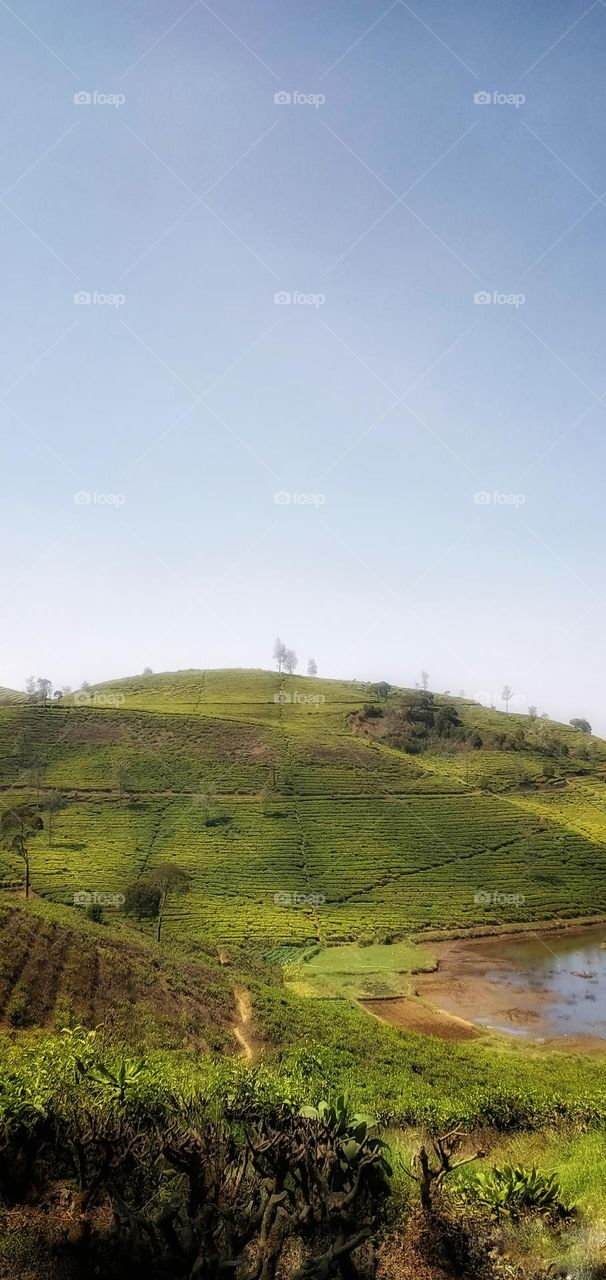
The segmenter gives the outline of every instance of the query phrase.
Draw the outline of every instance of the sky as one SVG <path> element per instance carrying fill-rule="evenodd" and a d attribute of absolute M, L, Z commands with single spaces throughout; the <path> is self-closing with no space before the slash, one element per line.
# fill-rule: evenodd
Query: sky
<path fill-rule="evenodd" d="M 269 666 L 276 634 L 298 653 L 301 670 L 313 655 L 321 675 L 415 684 L 424 668 L 432 686 L 498 705 L 505 682 L 514 690 L 513 710 L 535 705 L 558 720 L 583 715 L 606 736 L 606 692 L 602 678 L 605 605 L 603 514 L 606 408 L 604 316 L 606 289 L 605 4 L 576 0 L 548 4 L 383 0 L 109 0 L 86 7 L 74 0 L 1 0 L 0 248 L 4 334 L 0 350 L 1 581 L 0 685 L 23 688 L 29 674 L 72 686 L 152 669 Z"/>

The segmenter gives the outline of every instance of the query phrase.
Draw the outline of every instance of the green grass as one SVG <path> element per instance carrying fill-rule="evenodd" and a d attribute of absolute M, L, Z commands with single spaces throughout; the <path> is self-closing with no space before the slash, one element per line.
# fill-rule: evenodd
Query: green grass
<path fill-rule="evenodd" d="M 426 948 L 405 941 L 386 945 L 366 945 L 350 944 L 314 950 L 289 966 L 287 974 L 289 984 L 293 990 L 310 995 L 347 997 L 358 999 L 375 996 L 393 996 L 410 993 L 411 987 L 410 979 L 412 974 L 435 967 L 435 960 Z"/>

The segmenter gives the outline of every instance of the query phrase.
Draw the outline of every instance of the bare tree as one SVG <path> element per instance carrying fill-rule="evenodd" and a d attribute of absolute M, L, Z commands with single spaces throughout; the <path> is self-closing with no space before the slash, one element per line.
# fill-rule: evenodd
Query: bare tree
<path fill-rule="evenodd" d="M 286 647 L 278 635 L 275 642 L 273 652 L 273 658 L 277 665 L 278 671 L 281 672 L 284 664 L 286 653 Z"/>
<path fill-rule="evenodd" d="M 36 696 L 36 682 L 34 676 L 29 676 L 26 682 L 26 693 L 29 701 L 34 701 Z"/>
<path fill-rule="evenodd" d="M 484 1153 L 481 1149 L 473 1154 L 456 1159 L 454 1157 L 460 1146 L 465 1135 L 460 1125 L 446 1134 L 432 1139 L 432 1149 L 431 1153 L 425 1144 L 420 1147 L 412 1162 L 412 1171 L 403 1166 L 403 1171 L 419 1185 L 421 1205 L 424 1213 L 431 1213 L 433 1206 L 433 1192 L 440 1189 L 447 1176 L 457 1169 L 482 1157 Z"/>
<path fill-rule="evenodd" d="M 287 672 L 292 675 L 298 663 L 297 655 L 293 649 L 286 649 L 283 659 L 284 666 Z"/>
<path fill-rule="evenodd" d="M 421 687 L 423 691 L 427 691 L 429 683 L 429 673 L 424 670 L 421 673 Z"/>
<path fill-rule="evenodd" d="M 505 702 L 505 706 L 507 713 L 509 710 L 509 704 L 513 696 L 514 696 L 513 691 L 509 685 L 505 684 L 503 688 L 501 696 L 503 701 Z"/>
<path fill-rule="evenodd" d="M 528 707 L 528 714 L 531 720 L 537 719 L 537 708 L 534 704 Z"/>
<path fill-rule="evenodd" d="M 316 662 L 314 658 L 310 658 L 307 665 L 307 674 L 309 677 L 313 677 L 317 676 L 318 671 L 318 667 Z"/>

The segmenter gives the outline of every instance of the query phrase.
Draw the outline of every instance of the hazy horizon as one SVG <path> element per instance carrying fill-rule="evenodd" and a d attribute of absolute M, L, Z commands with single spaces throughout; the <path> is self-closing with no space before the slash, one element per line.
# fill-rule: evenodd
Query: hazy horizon
<path fill-rule="evenodd" d="M 535 704 L 555 721 L 583 715 L 606 737 L 606 693 L 600 679 L 604 614 L 601 513 L 606 389 L 603 370 L 605 201 L 603 85 L 604 4 L 557 3 L 535 12 L 518 1 L 491 12 L 475 0 L 459 12 L 441 0 L 306 3 L 184 2 L 108 0 L 102 11 L 66 4 L 58 15 L 38 0 L 26 0 L 0 8 L 0 30 L 6 55 L 0 208 L 6 335 L 0 356 L 3 590 L 0 685 L 22 690 L 30 674 L 75 687 L 153 669 L 269 667 L 276 633 L 298 652 L 301 673 L 313 655 L 323 676 L 414 685 L 425 668 L 431 688 L 497 705 L 507 682 L 520 712 Z"/>

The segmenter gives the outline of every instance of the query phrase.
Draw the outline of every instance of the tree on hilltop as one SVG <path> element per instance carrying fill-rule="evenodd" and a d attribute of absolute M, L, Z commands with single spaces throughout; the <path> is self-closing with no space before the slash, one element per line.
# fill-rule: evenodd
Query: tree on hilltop
<path fill-rule="evenodd" d="M 314 658 L 310 658 L 307 665 L 307 674 L 309 677 L 313 677 L 317 676 L 318 671 L 318 667 L 316 662 Z"/>
<path fill-rule="evenodd" d="M 584 718 L 574 718 L 569 721 L 571 726 L 582 733 L 589 734 L 592 732 L 590 723 Z"/>
<path fill-rule="evenodd" d="M 373 693 L 379 700 L 386 701 L 391 690 L 391 686 L 388 682 L 382 681 L 369 686 L 369 692 Z"/>
<path fill-rule="evenodd" d="M 421 687 L 423 691 L 427 691 L 429 683 L 429 673 L 424 670 L 421 673 Z"/>
<path fill-rule="evenodd" d="M 286 649 L 283 658 L 283 663 L 287 672 L 292 675 L 298 663 L 297 655 L 293 649 Z"/>
<path fill-rule="evenodd" d="M 286 647 L 279 636 L 275 640 L 273 652 L 273 658 L 277 665 L 278 671 L 281 672 L 283 667 L 286 653 Z"/>
<path fill-rule="evenodd" d="M 46 706 L 52 690 L 52 682 L 46 678 L 38 678 L 37 683 L 37 697 L 44 707 Z"/>
<path fill-rule="evenodd" d="M 503 701 L 505 702 L 505 707 L 507 713 L 509 710 L 509 704 L 514 695 L 513 691 L 509 685 L 505 684 L 503 688 L 501 696 Z"/>

